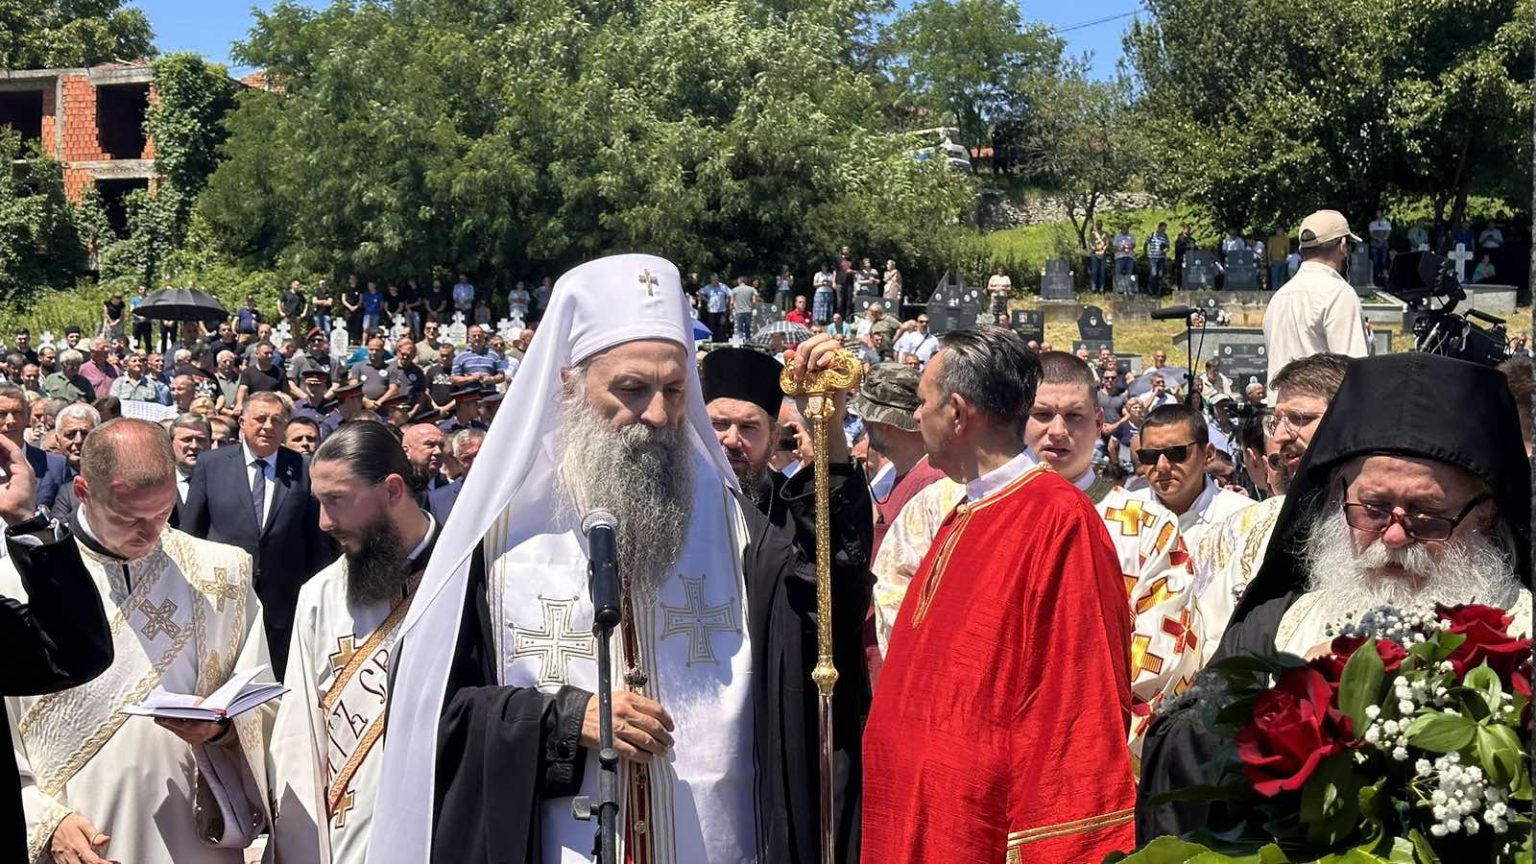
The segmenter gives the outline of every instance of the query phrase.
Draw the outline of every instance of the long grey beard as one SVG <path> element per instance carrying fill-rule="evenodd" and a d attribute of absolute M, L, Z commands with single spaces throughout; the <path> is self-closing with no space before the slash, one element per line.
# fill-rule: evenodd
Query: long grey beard
<path fill-rule="evenodd" d="M 686 432 L 682 427 L 655 429 L 638 422 L 616 429 L 590 407 L 581 386 L 563 402 L 559 448 L 562 459 L 558 483 L 562 498 L 577 519 L 594 509 L 606 509 L 617 518 L 620 573 L 648 596 L 669 576 L 680 555 L 690 521 L 693 484 L 693 462 Z"/>
<path fill-rule="evenodd" d="M 365 529 L 359 551 L 346 553 L 347 571 L 347 592 L 350 601 L 359 604 L 367 604 L 396 599 L 409 583 L 407 552 L 387 517 L 382 517 Z"/>
<path fill-rule="evenodd" d="M 1322 607 L 1340 616 L 1349 611 L 1358 615 L 1384 604 L 1404 609 L 1430 609 L 1435 604 L 1483 603 L 1506 608 L 1516 599 L 1519 586 L 1509 559 L 1495 540 L 1480 534 L 1446 542 L 1437 561 L 1420 542 L 1394 551 L 1378 540 L 1362 552 L 1355 552 L 1355 542 L 1339 502 L 1335 499 L 1314 522 L 1306 543 L 1306 560 L 1309 568 L 1308 591 L 1318 594 Z M 1401 578 L 1373 579 L 1369 570 L 1392 563 L 1400 564 L 1406 571 Z"/>

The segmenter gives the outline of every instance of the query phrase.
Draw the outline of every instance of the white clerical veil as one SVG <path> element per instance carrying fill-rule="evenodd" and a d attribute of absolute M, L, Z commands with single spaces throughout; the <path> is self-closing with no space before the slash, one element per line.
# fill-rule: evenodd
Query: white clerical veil
<path fill-rule="evenodd" d="M 737 482 L 713 431 L 699 385 L 689 307 L 676 266 L 660 257 L 622 254 L 582 264 L 559 279 L 531 347 L 517 373 L 441 535 L 403 625 L 401 651 L 392 687 L 382 769 L 369 846 L 367 864 L 423 864 L 429 860 L 439 718 L 465 599 L 471 556 L 493 525 L 506 513 L 507 545 L 549 531 L 561 508 L 555 483 L 563 372 L 607 349 L 630 341 L 659 339 L 675 342 L 685 349 L 688 374 L 686 427 L 693 447 L 726 487 L 737 490 Z"/>

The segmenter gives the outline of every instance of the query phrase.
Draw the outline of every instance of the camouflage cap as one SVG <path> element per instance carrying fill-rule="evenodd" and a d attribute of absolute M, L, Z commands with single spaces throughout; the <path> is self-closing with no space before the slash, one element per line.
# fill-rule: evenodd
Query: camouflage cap
<path fill-rule="evenodd" d="M 893 363 L 883 363 L 872 367 L 862 381 L 858 394 L 854 397 L 851 410 L 867 422 L 883 423 L 911 432 L 919 430 L 914 415 L 921 401 L 917 394 L 919 371 L 914 367 Z"/>

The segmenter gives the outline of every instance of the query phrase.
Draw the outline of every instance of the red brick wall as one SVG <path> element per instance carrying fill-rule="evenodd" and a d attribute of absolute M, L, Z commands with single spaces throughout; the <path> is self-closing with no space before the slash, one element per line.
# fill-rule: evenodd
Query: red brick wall
<path fill-rule="evenodd" d="M 64 129 L 61 159 L 64 163 L 102 160 L 108 157 L 99 148 L 96 124 L 96 90 L 84 75 L 61 75 L 64 104 L 63 118 Z"/>
<path fill-rule="evenodd" d="M 45 152 L 51 154 L 55 159 L 60 157 L 56 136 L 57 129 L 55 120 L 56 108 L 56 88 L 51 83 L 45 88 L 42 99 L 41 142 Z"/>

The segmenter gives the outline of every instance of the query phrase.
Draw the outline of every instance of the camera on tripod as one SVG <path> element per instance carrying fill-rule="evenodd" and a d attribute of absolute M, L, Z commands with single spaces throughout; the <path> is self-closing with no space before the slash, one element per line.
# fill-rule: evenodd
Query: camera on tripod
<path fill-rule="evenodd" d="M 1455 314 L 1456 305 L 1466 299 L 1466 294 L 1452 270 L 1452 262 L 1427 250 L 1398 254 L 1390 267 L 1387 290 L 1407 303 L 1409 309 L 1418 314 L 1413 323 L 1416 350 L 1493 366 L 1510 358 L 1505 320 L 1471 309 L 1466 310 L 1465 316 Z M 1482 328 L 1470 318 L 1488 325 Z"/>

